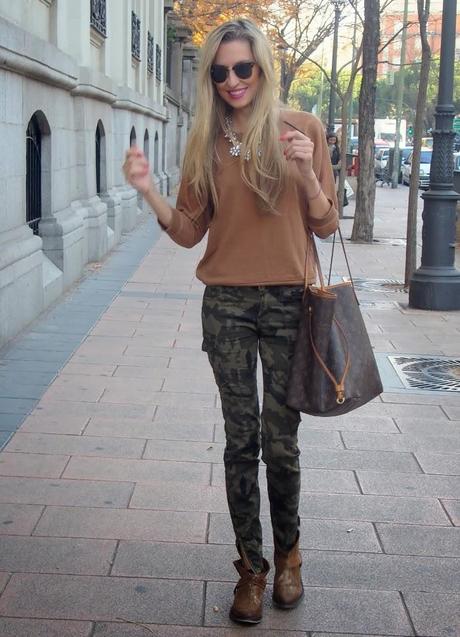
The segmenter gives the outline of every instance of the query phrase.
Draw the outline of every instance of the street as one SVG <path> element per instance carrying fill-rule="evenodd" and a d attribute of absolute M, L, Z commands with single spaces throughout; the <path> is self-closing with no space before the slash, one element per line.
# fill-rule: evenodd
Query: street
<path fill-rule="evenodd" d="M 223 465 L 224 433 L 216 387 L 201 344 L 200 304 L 203 286 L 193 275 L 204 245 L 186 251 L 172 243 L 151 217 L 124 238 L 104 262 L 89 265 L 84 278 L 0 352 L 0 432 L 4 445 L 0 459 L 0 635 L 7 637 L 228 637 L 247 631 L 254 637 L 398 636 L 453 637 L 460 635 L 460 312 L 429 312 L 407 308 L 408 294 L 402 289 L 408 187 L 378 186 L 373 245 L 346 243 L 362 309 L 386 390 L 380 397 L 345 417 L 324 419 L 303 416 L 299 432 L 302 453 L 301 538 L 305 600 L 291 612 L 274 609 L 267 588 L 265 615 L 257 629 L 236 627 L 227 619 L 236 577 L 232 561 L 237 558 L 225 496 Z M 267 560 L 273 563 L 264 469 L 261 463 L 262 511 Z M 332 243 L 328 240 L 318 244 L 326 273 Z M 347 274 L 339 247 L 333 271 L 337 279 Z M 420 357 L 410 375 L 401 374 L 401 364 Z M 352 218 L 341 222 L 345 239 L 351 235 Z M 425 357 L 438 357 L 435 372 Z M 344 213 L 353 215 L 354 198 Z"/>

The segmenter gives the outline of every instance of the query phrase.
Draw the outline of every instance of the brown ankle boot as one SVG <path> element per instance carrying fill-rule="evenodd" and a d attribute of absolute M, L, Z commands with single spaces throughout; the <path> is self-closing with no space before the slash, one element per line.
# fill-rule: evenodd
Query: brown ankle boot
<path fill-rule="evenodd" d="M 301 556 L 299 550 L 299 537 L 296 542 L 289 552 L 283 552 L 275 545 L 274 564 L 275 562 L 275 572 L 273 594 L 273 601 L 278 608 L 287 609 L 291 609 L 296 607 L 302 599 L 304 592 L 301 576 L 300 569 L 302 562 Z"/>
<path fill-rule="evenodd" d="M 229 615 L 232 620 L 238 622 L 254 624 L 260 622 L 262 618 L 263 598 L 269 566 L 267 561 L 263 558 L 263 571 L 260 573 L 254 573 L 248 560 L 243 556 L 241 560 L 236 560 L 234 564 L 241 578 L 234 589 L 235 597 Z"/>

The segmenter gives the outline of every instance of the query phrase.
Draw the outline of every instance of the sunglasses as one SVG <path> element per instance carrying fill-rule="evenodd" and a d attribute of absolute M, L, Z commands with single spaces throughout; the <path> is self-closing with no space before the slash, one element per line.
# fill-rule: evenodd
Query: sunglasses
<path fill-rule="evenodd" d="M 255 63 L 256 62 L 240 62 L 229 68 L 223 65 L 219 65 L 215 64 L 211 66 L 211 70 L 210 71 L 212 80 L 217 83 L 222 83 L 226 81 L 229 75 L 230 70 L 233 70 L 236 76 L 240 79 L 247 79 L 251 77 Z"/>

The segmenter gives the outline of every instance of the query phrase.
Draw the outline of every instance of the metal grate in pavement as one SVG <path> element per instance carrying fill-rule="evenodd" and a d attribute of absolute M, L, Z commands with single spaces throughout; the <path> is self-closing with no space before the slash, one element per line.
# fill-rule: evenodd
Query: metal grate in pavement
<path fill-rule="evenodd" d="M 357 291 L 386 292 L 404 292 L 405 290 L 403 282 L 395 280 L 389 279 L 358 278 L 353 277 L 354 285 Z M 348 277 L 343 277 L 343 281 L 349 281 Z"/>
<path fill-rule="evenodd" d="M 389 360 L 392 364 L 404 386 L 409 389 L 420 389 L 432 391 L 460 392 L 460 359 L 445 358 L 432 356 L 406 356 L 388 356 Z"/>

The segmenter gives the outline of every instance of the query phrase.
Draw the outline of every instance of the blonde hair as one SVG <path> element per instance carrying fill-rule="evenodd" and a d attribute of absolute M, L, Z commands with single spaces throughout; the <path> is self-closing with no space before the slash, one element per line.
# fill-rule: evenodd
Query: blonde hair
<path fill-rule="evenodd" d="M 279 141 L 279 130 L 278 123 L 279 111 L 275 94 L 276 86 L 272 55 L 268 41 L 265 36 L 251 20 L 242 18 L 224 23 L 215 29 L 208 35 L 202 48 L 198 73 L 198 85 L 194 123 L 189 134 L 182 169 L 182 178 L 192 186 L 199 206 L 204 207 L 210 198 L 215 210 L 218 204 L 218 198 L 213 169 L 216 159 L 216 142 L 219 132 L 223 129 L 225 116 L 228 111 L 228 107 L 218 94 L 212 81 L 210 71 L 219 47 L 224 42 L 243 40 L 248 42 L 255 60 L 260 69 L 259 82 L 247 128 L 242 139 L 242 146 L 240 158 L 242 179 L 257 196 L 262 209 L 276 214 L 276 205 L 285 183 L 285 164 Z M 250 151 L 250 160 L 243 159 L 247 151 Z"/>

